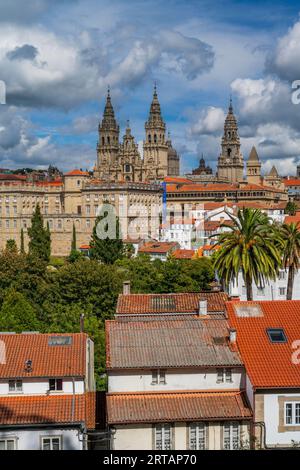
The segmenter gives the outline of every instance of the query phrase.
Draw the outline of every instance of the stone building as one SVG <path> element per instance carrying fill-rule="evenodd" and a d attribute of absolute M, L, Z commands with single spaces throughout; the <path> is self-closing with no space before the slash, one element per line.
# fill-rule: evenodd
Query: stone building
<path fill-rule="evenodd" d="M 74 170 L 65 174 L 63 179 L 46 182 L 29 182 L 20 177 L 9 175 L 0 175 L 0 250 L 5 248 L 7 239 L 14 239 L 19 247 L 21 230 L 23 227 L 26 250 L 28 245 L 27 229 L 31 224 L 31 218 L 37 204 L 39 204 L 45 221 L 49 223 L 51 234 L 51 247 L 53 256 L 66 256 L 70 253 L 73 225 L 75 224 L 78 246 L 89 243 L 92 231 L 99 209 L 103 203 L 107 202 L 114 206 L 116 215 L 119 216 L 123 235 L 134 235 L 129 230 L 137 232 L 139 237 L 146 238 L 154 229 L 150 223 L 151 212 L 155 208 L 160 211 L 162 195 L 162 190 L 159 184 L 150 183 L 116 182 L 104 182 L 94 179 L 89 173 L 78 170 Z"/>
<path fill-rule="evenodd" d="M 167 176 L 179 176 L 179 163 L 180 159 L 175 149 L 173 149 L 170 138 L 166 138 L 166 125 L 162 117 L 160 105 L 158 98 L 156 87 L 155 86 L 152 101 L 148 118 L 145 124 L 145 139 L 143 145 L 143 158 L 140 154 L 128 123 L 127 128 L 121 144 L 119 141 L 119 126 L 116 120 L 111 100 L 110 92 L 108 91 L 102 122 L 99 125 L 99 139 L 97 147 L 97 160 L 94 173 L 95 177 L 107 181 L 150 182 L 161 181 Z"/>

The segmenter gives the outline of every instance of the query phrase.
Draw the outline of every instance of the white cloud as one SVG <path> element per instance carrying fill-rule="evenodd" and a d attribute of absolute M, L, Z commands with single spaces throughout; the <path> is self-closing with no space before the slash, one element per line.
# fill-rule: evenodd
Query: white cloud
<path fill-rule="evenodd" d="M 210 107 L 202 111 L 199 118 L 195 124 L 193 124 L 190 131 L 192 135 L 211 134 L 220 134 L 224 125 L 225 116 L 224 109 L 214 107 Z"/>

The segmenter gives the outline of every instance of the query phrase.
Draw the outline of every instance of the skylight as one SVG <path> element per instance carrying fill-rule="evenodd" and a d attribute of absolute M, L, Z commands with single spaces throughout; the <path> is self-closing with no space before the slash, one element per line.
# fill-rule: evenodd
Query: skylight
<path fill-rule="evenodd" d="M 287 341 L 287 339 L 285 333 L 283 329 L 267 329 L 267 333 L 270 341 L 273 343 L 286 343 Z"/>
<path fill-rule="evenodd" d="M 51 346 L 72 345 L 72 337 L 70 336 L 50 336 L 48 340 L 48 345 Z"/>

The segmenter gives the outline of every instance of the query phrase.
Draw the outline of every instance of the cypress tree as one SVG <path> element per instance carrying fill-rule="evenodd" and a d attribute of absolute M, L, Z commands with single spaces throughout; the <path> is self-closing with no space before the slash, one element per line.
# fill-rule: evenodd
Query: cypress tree
<path fill-rule="evenodd" d="M 30 239 L 29 244 L 29 254 L 37 257 L 47 262 L 49 261 L 51 252 L 51 241 L 49 225 L 47 222 L 47 228 L 44 228 L 43 219 L 40 209 L 40 205 L 37 205 L 34 213 L 31 220 L 31 226 L 28 230 L 28 234 Z"/>
<path fill-rule="evenodd" d="M 23 254 L 25 253 L 24 238 L 24 232 L 23 228 L 21 228 L 21 232 L 20 245 L 20 253 Z"/>
<path fill-rule="evenodd" d="M 124 249 L 119 222 L 119 218 L 113 213 L 108 214 L 108 210 L 102 208 L 99 215 L 96 219 L 90 243 L 90 257 L 101 261 L 106 264 L 114 264 L 115 261 L 123 258 Z M 110 221 L 111 227 L 109 227 L 108 221 L 106 221 L 108 215 L 110 215 Z M 113 233 L 109 233 L 111 229 Z"/>
<path fill-rule="evenodd" d="M 74 251 L 76 251 L 77 247 L 76 248 L 77 243 L 76 238 L 76 230 L 74 222 L 73 224 L 72 240 L 71 247 L 71 252 Z"/>

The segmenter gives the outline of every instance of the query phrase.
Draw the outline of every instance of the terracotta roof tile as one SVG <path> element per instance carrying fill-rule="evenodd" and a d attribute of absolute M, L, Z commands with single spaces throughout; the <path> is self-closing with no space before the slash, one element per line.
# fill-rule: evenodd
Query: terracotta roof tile
<path fill-rule="evenodd" d="M 89 176 L 89 173 L 78 169 L 75 169 L 66 173 L 65 172 L 65 176 Z"/>
<path fill-rule="evenodd" d="M 176 259 L 191 259 L 195 256 L 195 252 L 194 250 L 182 249 L 177 249 L 172 253 L 172 257 Z"/>
<path fill-rule="evenodd" d="M 222 392 L 218 391 L 214 392 L 192 392 L 183 392 L 157 393 L 153 392 L 145 393 L 131 393 L 107 394 L 107 404 L 108 424 L 114 424 L 144 422 L 150 423 L 157 422 L 173 422 L 207 420 L 251 419 L 252 414 L 244 393 L 239 391 Z"/>
<path fill-rule="evenodd" d="M 179 244 L 176 242 L 159 242 L 156 241 L 152 242 L 147 242 L 140 246 L 138 252 L 141 253 L 159 253 L 163 254 L 173 250 L 179 247 Z"/>
<path fill-rule="evenodd" d="M 89 429 L 95 428 L 95 392 L 90 392 L 85 394 L 76 394 L 74 402 L 74 413 L 72 416 L 73 400 L 73 395 L 33 396 L 24 396 L 6 397 L 0 396 L 0 421 L 1 425 L 19 425 L 48 424 L 53 423 L 57 424 L 78 423 L 85 423 Z"/>
<path fill-rule="evenodd" d="M 264 301 L 260 302 L 227 302 L 227 309 L 230 325 L 237 330 L 237 345 L 253 387 L 261 388 L 300 387 L 300 368 L 299 364 L 294 364 L 292 360 L 292 355 L 295 350 L 292 345 L 295 340 L 299 340 L 300 336 L 300 301 Z M 287 343 L 272 343 L 269 339 L 267 332 L 267 328 L 283 328 L 287 339 Z M 249 315 L 257 315 L 249 317 Z"/>
<path fill-rule="evenodd" d="M 183 293 L 161 294 L 119 294 L 116 311 L 117 314 L 150 314 L 173 313 L 171 314 L 187 313 L 198 314 L 199 308 L 199 301 L 205 299 L 208 303 L 208 312 L 225 312 L 225 303 L 228 299 L 228 295 L 223 292 L 200 292 L 198 293 Z"/>
<path fill-rule="evenodd" d="M 86 369 L 86 347 L 87 335 L 82 333 L 72 334 L 0 334 L 0 341 L 5 347 L 5 363 L 0 363 L 0 378 L 35 377 L 65 377 L 69 376 L 80 377 L 84 377 Z M 48 342 L 51 337 L 59 338 L 66 337 L 71 338 L 71 344 L 65 345 L 49 345 Z M 27 372 L 25 368 L 25 361 L 32 360 L 32 372 Z"/>
<path fill-rule="evenodd" d="M 241 362 L 238 353 L 231 350 L 228 344 L 228 325 L 224 317 L 215 319 L 209 316 L 201 318 L 188 316 L 184 319 L 178 319 L 174 317 L 148 321 L 123 321 L 115 320 L 106 322 L 106 350 L 107 354 L 106 361 L 107 369 L 153 368 L 168 367 L 166 368 L 197 367 L 240 366 Z"/>

